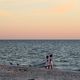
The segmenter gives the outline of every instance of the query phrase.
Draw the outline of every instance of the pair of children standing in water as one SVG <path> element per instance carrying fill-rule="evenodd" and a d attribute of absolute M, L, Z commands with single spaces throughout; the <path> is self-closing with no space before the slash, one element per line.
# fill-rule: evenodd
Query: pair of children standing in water
<path fill-rule="evenodd" d="M 52 69 L 53 65 L 52 59 L 53 55 L 51 54 L 49 55 L 47 55 L 46 58 L 46 68 L 48 69 Z"/>

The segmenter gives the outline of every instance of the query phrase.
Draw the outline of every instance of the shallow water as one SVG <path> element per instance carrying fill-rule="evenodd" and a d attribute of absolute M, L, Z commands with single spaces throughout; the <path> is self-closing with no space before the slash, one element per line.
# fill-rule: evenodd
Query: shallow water
<path fill-rule="evenodd" d="M 9 64 L 11 61 L 13 64 L 14 65 L 18 64 L 17 63 L 21 65 L 35 65 L 35 67 L 43 66 L 45 64 L 40 64 L 44 62 L 45 62 L 45 58 L 46 54 L 51 53 L 53 54 L 53 59 L 55 66 L 56 67 L 62 69 L 71 69 L 69 70 L 79 69 L 80 67 L 80 40 L 0 40 L 0 64 Z"/>

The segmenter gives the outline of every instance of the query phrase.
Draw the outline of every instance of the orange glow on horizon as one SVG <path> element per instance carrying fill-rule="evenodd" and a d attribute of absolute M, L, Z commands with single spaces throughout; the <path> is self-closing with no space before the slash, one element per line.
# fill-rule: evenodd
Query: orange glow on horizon
<path fill-rule="evenodd" d="M 80 0 L 37 0 L 39 1 L 35 0 L 28 1 L 24 0 L 23 1 L 21 0 L 0 0 L 0 31 L 0 39 L 59 39 L 72 39 L 80 39 Z"/>

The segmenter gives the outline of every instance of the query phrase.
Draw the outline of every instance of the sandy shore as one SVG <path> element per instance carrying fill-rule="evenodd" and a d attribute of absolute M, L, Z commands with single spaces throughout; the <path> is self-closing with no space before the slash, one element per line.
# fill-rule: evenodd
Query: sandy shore
<path fill-rule="evenodd" d="M 33 67 L 28 68 L 25 66 L 14 66 L 4 65 L 0 65 L 0 80 L 80 80 L 80 72 L 78 71 L 70 71 L 60 70 L 55 68 L 52 70 L 47 70 L 44 68 L 31 68 Z"/>

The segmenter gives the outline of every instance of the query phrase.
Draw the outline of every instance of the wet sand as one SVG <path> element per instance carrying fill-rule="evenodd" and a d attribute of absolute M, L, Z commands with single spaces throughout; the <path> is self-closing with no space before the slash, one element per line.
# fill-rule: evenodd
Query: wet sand
<path fill-rule="evenodd" d="M 80 80 L 80 72 L 78 71 L 72 71 L 60 70 L 55 68 L 51 70 L 48 70 L 44 68 L 37 68 L 22 66 L 14 66 L 4 65 L 0 65 L 0 80 Z"/>

